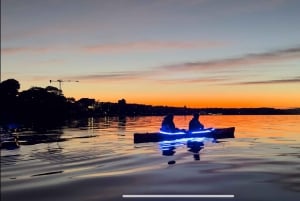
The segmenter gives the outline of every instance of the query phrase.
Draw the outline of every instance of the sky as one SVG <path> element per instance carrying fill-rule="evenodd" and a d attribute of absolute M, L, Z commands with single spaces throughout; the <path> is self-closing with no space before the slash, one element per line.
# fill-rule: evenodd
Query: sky
<path fill-rule="evenodd" d="M 45 87 L 49 85 L 59 87 L 58 82 L 49 82 L 49 80 L 63 80 L 62 89 L 65 96 L 79 99 L 83 97 L 92 98 L 102 102 L 116 102 L 123 98 L 129 103 L 206 108 L 219 107 L 229 108 L 252 107 L 264 107 L 287 108 L 300 107 L 300 1 L 294 0 L 122 0 L 1 0 L 1 81 L 12 78 L 20 82 L 22 91 L 34 86 Z"/>

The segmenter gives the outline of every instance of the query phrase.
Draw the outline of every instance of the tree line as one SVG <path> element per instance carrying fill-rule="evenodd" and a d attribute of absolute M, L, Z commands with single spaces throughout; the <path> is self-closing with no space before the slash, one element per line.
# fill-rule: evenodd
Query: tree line
<path fill-rule="evenodd" d="M 163 115 L 169 112 L 181 113 L 182 115 L 185 108 L 165 107 L 161 106 L 153 107 L 149 105 L 135 104 L 127 104 L 125 99 L 119 99 L 116 103 L 108 102 L 102 102 L 89 98 L 82 98 L 78 100 L 74 98 L 66 98 L 58 88 L 52 86 L 48 86 L 44 88 L 40 87 L 32 87 L 26 90 L 20 91 L 20 82 L 14 79 L 8 79 L 0 83 L 0 95 L 1 99 L 0 108 L 0 123 L 17 122 L 38 122 L 43 121 L 54 122 L 72 118 L 78 118 L 106 116 L 126 116 L 149 115 Z"/>
<path fill-rule="evenodd" d="M 59 89 L 52 86 L 48 86 L 44 88 L 40 87 L 32 87 L 27 90 L 20 91 L 20 82 L 14 79 L 8 79 L 0 83 L 0 95 L 1 99 L 0 108 L 0 123 L 15 122 L 33 122 L 46 121 L 51 122 L 62 121 L 67 119 L 76 118 L 108 116 L 134 116 L 157 115 L 164 115 L 170 113 L 177 115 L 190 115 L 196 112 L 205 115 L 213 114 L 232 115 L 237 115 L 278 114 L 300 114 L 300 108 L 286 109 L 264 108 L 195 108 L 179 107 L 157 106 L 138 104 L 128 104 L 125 99 L 119 99 L 116 103 L 95 101 L 95 99 L 83 98 L 77 100 L 65 97 Z"/>

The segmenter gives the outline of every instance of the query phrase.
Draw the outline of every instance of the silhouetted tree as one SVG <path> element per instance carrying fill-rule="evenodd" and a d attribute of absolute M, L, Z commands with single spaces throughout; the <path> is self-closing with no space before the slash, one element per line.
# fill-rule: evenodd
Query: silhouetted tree
<path fill-rule="evenodd" d="M 47 88 L 46 89 L 39 87 L 33 87 L 28 90 L 23 91 L 19 94 L 19 98 L 21 107 L 20 110 L 23 118 L 29 118 L 35 120 L 50 120 L 55 121 L 55 120 L 64 118 L 66 116 L 67 102 L 65 97 L 57 94 L 53 88 Z"/>
<path fill-rule="evenodd" d="M 126 100 L 124 99 L 122 99 L 118 101 L 118 114 L 120 117 L 125 116 L 126 116 L 127 110 Z"/>
<path fill-rule="evenodd" d="M 14 79 L 10 79 L 6 80 L 0 83 L 0 91 L 1 97 L 16 97 L 18 93 L 19 88 L 20 90 L 20 85 L 18 81 Z"/>
<path fill-rule="evenodd" d="M 67 98 L 67 101 L 70 103 L 75 103 L 76 102 L 75 98 L 71 97 Z"/>
<path fill-rule="evenodd" d="M 94 111 L 96 102 L 95 99 L 86 98 L 82 98 L 76 102 L 77 107 L 79 111 L 82 115 L 88 116 L 92 116 Z"/>
<path fill-rule="evenodd" d="M 17 107 L 18 101 L 17 102 L 18 90 L 20 89 L 20 85 L 18 81 L 14 79 L 9 79 L 0 83 L 0 95 L 1 99 L 0 106 L 0 120 L 1 122 L 5 121 L 6 122 L 10 122 L 14 120 L 14 115 L 17 111 Z"/>
<path fill-rule="evenodd" d="M 53 93 L 57 95 L 61 95 L 62 93 L 60 92 L 62 91 L 57 88 L 52 86 L 48 86 L 44 89 L 49 93 Z"/>

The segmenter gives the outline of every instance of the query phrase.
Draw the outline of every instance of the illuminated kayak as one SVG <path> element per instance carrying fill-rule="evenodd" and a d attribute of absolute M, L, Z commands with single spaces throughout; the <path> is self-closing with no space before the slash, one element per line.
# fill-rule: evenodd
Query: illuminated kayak
<path fill-rule="evenodd" d="M 191 133 L 191 132 L 180 131 L 175 133 L 163 132 L 163 131 L 151 133 L 134 133 L 134 143 L 158 142 L 166 140 L 172 140 L 184 138 L 202 137 L 219 139 L 224 138 L 234 138 L 234 135 L 235 127 L 230 127 L 228 128 L 221 128 L 217 129 L 211 128 L 204 129 L 197 131 Z"/>

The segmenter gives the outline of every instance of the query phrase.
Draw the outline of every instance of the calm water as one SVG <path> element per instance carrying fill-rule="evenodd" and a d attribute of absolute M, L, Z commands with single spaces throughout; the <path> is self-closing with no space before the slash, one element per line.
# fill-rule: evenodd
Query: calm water
<path fill-rule="evenodd" d="M 113 118 L 88 119 L 84 121 L 75 122 L 70 126 L 43 135 L 49 135 L 52 140 L 42 142 L 37 140 L 31 145 L 21 145 L 19 149 L 11 150 L 1 149 L 1 201 L 7 201 L 28 200 L 32 201 L 57 200 L 146 200 L 141 198 L 122 198 L 123 195 L 234 195 L 234 198 L 146 198 L 150 200 L 248 200 L 271 201 L 275 200 L 294 201 L 300 200 L 300 116 L 203 116 L 199 118 L 206 127 L 236 127 L 235 138 L 221 140 L 217 143 L 210 141 L 205 141 L 195 161 L 195 153 L 191 152 L 186 143 L 176 145 L 172 155 L 166 156 L 161 153 L 162 143 L 153 143 L 133 144 L 133 133 L 157 131 L 159 129 L 162 117 L 141 117 L 121 119 Z M 186 128 L 191 116 L 175 116 L 176 127 Z M 26 136 L 31 136 L 30 131 L 23 133 L 17 133 L 25 139 L 21 143 L 26 144 Z M 175 161 L 175 164 L 169 165 L 168 161 Z"/>

